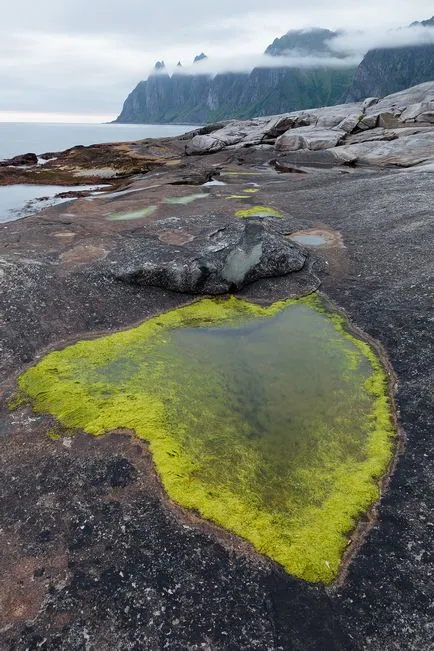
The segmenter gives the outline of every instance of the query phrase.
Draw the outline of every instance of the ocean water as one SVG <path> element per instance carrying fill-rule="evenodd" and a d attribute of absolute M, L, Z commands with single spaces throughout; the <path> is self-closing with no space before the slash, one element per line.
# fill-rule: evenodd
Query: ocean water
<path fill-rule="evenodd" d="M 124 141 L 130 141 L 147 138 L 154 138 L 167 137 L 179 135 L 195 128 L 190 125 L 135 125 L 113 124 L 77 124 L 55 123 L 18 123 L 0 122 L 0 160 L 24 153 L 31 152 L 38 154 L 61 151 L 76 145 L 88 145 L 105 142 Z"/>
<path fill-rule="evenodd" d="M 105 142 L 130 141 L 147 138 L 155 138 L 175 136 L 193 129 L 192 125 L 137 125 L 103 124 L 14 123 L 0 123 L 0 160 L 32 151 L 38 155 L 43 153 L 60 151 L 78 145 L 88 145 Z M 0 187 L 0 223 L 11 221 L 25 217 L 60 201 L 54 198 L 55 194 L 72 188 L 54 186 L 20 185 Z M 45 201 L 33 201 L 40 197 L 46 197 Z M 88 189 L 77 187 L 73 189 Z"/>

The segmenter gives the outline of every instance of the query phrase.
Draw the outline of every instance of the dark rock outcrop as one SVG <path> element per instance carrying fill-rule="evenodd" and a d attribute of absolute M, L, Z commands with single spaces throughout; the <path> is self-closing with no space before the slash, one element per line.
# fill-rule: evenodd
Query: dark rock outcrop
<path fill-rule="evenodd" d="M 186 293 L 217 295 L 237 290 L 256 280 L 284 275 L 302 269 L 308 255 L 305 249 L 282 235 L 273 232 L 260 222 L 247 220 L 233 221 L 219 228 L 213 227 L 203 228 L 200 235 L 193 237 L 188 234 L 189 224 L 187 219 L 171 233 L 173 243 L 149 237 L 129 239 L 112 253 L 104 264 L 110 276 L 129 284 L 159 287 L 163 289 Z"/>
<path fill-rule="evenodd" d="M 38 160 L 36 153 L 25 153 L 27 154 L 22 154 L 6 160 L 0 161 L 0 167 L 12 166 L 33 165 L 37 164 Z"/>

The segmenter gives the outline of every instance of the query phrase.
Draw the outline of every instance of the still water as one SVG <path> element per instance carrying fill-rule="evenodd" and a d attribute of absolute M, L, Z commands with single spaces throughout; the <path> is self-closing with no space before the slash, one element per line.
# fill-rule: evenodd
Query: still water
<path fill-rule="evenodd" d="M 281 563 L 289 572 L 308 580 L 329 582 L 336 574 L 349 530 L 379 494 L 375 481 L 384 471 L 390 456 L 391 425 L 387 413 L 387 398 L 375 395 L 371 387 L 382 388 L 384 377 L 374 357 L 370 356 L 366 347 L 344 331 L 334 317 L 323 310 L 314 298 L 263 308 L 233 298 L 226 301 L 203 301 L 154 318 L 135 329 L 76 345 L 51 354 L 21 377 L 21 387 L 32 399 L 38 411 L 52 413 L 65 427 L 78 427 L 94 435 L 117 428 L 129 429 L 148 442 L 166 491 L 175 500 L 249 540 L 260 551 Z"/>

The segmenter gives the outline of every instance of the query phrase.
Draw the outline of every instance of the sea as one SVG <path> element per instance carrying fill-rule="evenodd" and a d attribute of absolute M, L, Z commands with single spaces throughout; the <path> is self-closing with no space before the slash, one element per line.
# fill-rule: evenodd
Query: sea
<path fill-rule="evenodd" d="M 106 142 L 131 141 L 148 138 L 159 138 L 179 135 L 196 128 L 190 125 L 135 125 L 113 124 L 29 123 L 0 122 L 0 161 L 24 153 L 32 152 L 38 155 L 49 152 L 58 152 L 77 145 L 88 145 Z M 41 209 L 60 202 L 55 195 L 71 188 L 59 186 L 17 185 L 0 187 L 0 224 L 25 217 Z M 79 186 L 73 189 L 97 190 L 101 187 Z"/>
<path fill-rule="evenodd" d="M 147 138 L 154 138 L 167 137 L 179 135 L 195 128 L 190 125 L 144 125 L 106 124 L 38 123 L 26 123 L 0 122 L 0 160 L 8 158 L 25 153 L 32 152 L 38 155 L 47 152 L 57 152 L 78 145 L 88 145 L 105 142 L 130 141 Z"/>

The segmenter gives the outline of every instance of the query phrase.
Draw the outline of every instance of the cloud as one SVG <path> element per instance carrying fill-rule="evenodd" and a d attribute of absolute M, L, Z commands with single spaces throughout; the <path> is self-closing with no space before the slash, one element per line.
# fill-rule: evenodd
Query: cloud
<path fill-rule="evenodd" d="M 215 75 L 221 73 L 235 72 L 246 73 L 250 72 L 255 68 L 280 68 L 284 67 L 291 68 L 319 68 L 324 67 L 343 68 L 356 66 L 360 63 L 361 57 L 357 56 L 342 58 L 335 56 L 302 56 L 296 54 L 276 57 L 263 54 L 247 55 L 241 56 L 235 59 L 231 57 L 209 58 L 191 65 L 185 66 L 179 68 L 172 65 L 167 66 L 164 72 L 171 75 L 175 73 L 186 75 Z"/>
<path fill-rule="evenodd" d="M 377 29 L 370 29 L 362 31 L 358 31 L 346 32 L 329 41 L 330 48 L 337 53 L 351 53 L 356 56 L 365 53 L 369 50 L 377 48 L 386 48 L 403 47 L 434 44 L 434 27 L 425 27 L 417 25 L 416 26 L 384 31 Z"/>
<path fill-rule="evenodd" d="M 246 70 L 263 63 L 260 54 L 277 37 L 292 29 L 298 29 L 315 25 L 335 29 L 340 28 L 369 27 L 373 21 L 383 30 L 429 17 L 432 13 L 432 0 L 389 0 L 339 3 L 335 0 L 306 0 L 302 3 L 292 0 L 221 0 L 217 3 L 206 3 L 201 0 L 161 0 L 157 3 L 140 0 L 105 0 L 103 4 L 84 0 L 17 0 L 4 4 L 0 27 L 0 110 L 61 111 L 108 113 L 117 114 L 126 96 L 140 79 L 145 78 L 157 59 L 175 64 L 179 59 L 190 64 L 195 55 L 203 51 L 209 55 L 212 74 L 229 69 Z M 355 58 L 369 47 L 359 35 Z M 308 65 L 308 60 L 304 59 L 301 65 Z M 290 65 L 297 65 L 293 57 Z"/>

